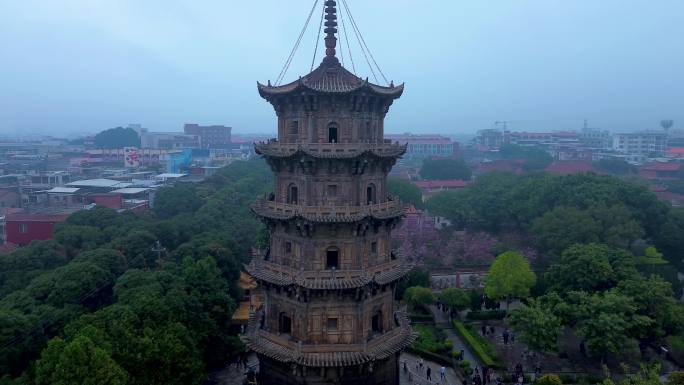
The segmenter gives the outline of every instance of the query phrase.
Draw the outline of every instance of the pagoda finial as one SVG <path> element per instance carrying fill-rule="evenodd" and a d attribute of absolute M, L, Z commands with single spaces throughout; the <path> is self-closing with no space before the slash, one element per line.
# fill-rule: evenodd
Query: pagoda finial
<path fill-rule="evenodd" d="M 326 59 L 331 58 L 336 58 L 336 45 L 337 39 L 335 35 L 337 32 L 337 14 L 336 1 L 332 0 L 326 0 L 325 3 L 326 8 L 325 9 L 325 31 L 326 35 L 324 39 L 326 47 Z"/>

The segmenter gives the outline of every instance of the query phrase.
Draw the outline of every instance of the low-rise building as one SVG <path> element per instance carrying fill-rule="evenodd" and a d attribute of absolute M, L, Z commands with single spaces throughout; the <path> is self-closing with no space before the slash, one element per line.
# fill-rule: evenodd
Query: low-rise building
<path fill-rule="evenodd" d="M 435 194 L 442 191 L 456 191 L 464 189 L 470 185 L 470 181 L 462 180 L 429 180 L 424 181 L 417 181 L 413 183 L 421 190 L 422 200 L 425 201 L 432 197 Z"/>
<path fill-rule="evenodd" d="M 198 137 L 200 146 L 198 146 L 205 149 L 214 148 L 228 148 L 232 146 L 231 135 L 232 128 L 221 125 L 202 126 L 197 124 L 191 124 L 189 123 L 184 125 L 184 133 L 187 135 L 193 135 Z"/>
<path fill-rule="evenodd" d="M 642 165 L 639 169 L 639 175 L 643 178 L 651 180 L 678 180 L 681 172 L 682 163 L 676 161 L 672 162 L 653 162 Z"/>
<path fill-rule="evenodd" d="M 10 213 L 5 216 L 5 226 L 6 242 L 20 246 L 25 246 L 35 240 L 47 240 L 53 237 L 56 224 L 63 221 L 68 217 L 68 213 L 55 214 L 33 213 L 24 212 L 20 213 Z"/>
<path fill-rule="evenodd" d="M 613 149 L 621 153 L 628 154 L 637 154 L 652 157 L 662 156 L 667 149 L 667 133 L 660 131 L 641 131 L 643 132 L 620 133 L 613 134 Z"/>
<path fill-rule="evenodd" d="M 406 133 L 401 135 L 391 134 L 387 134 L 384 138 L 393 142 L 398 142 L 401 144 L 407 144 L 407 149 L 405 157 L 409 158 L 414 157 L 422 158 L 427 157 L 452 157 L 458 152 L 458 143 L 445 136 L 433 134 L 416 134 Z"/>

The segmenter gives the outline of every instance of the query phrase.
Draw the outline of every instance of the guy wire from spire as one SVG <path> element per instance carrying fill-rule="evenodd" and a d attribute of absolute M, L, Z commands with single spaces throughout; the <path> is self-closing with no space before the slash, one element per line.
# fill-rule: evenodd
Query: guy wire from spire
<path fill-rule="evenodd" d="M 352 25 L 354 34 L 355 33 L 356 37 L 365 59 L 370 69 L 374 79 L 377 84 L 378 79 L 373 68 L 372 64 L 371 64 L 363 44 L 360 37 L 360 31 L 358 31 L 358 27 L 353 22 L 353 18 L 350 11 L 348 5 L 345 0 L 342 0 L 345 6 L 345 11 L 347 12 L 350 22 Z"/>
<path fill-rule="evenodd" d="M 314 53 L 311 65 L 310 72 L 313 71 L 314 65 L 316 59 L 318 47 L 319 45 L 319 41 L 321 37 L 321 34 L 323 23 L 325 11 L 325 4 L 323 4 L 319 26 L 319 28 L 318 32 L 316 36 L 316 41 L 315 46 Z"/>
<path fill-rule="evenodd" d="M 390 83 L 387 79 L 380 67 L 377 63 L 370 49 L 366 43 L 360 31 L 350 10 L 346 0 L 342 0 L 349 13 L 349 16 L 354 27 L 359 31 L 359 35 L 369 54 L 373 62 L 383 78 L 385 82 L 389 85 Z"/>
<path fill-rule="evenodd" d="M 314 4 L 299 35 L 299 36 L 289 56 L 278 77 L 276 80 L 275 85 L 279 85 L 283 79 L 301 42 L 303 36 L 308 26 L 311 19 L 312 15 L 319 0 L 315 0 Z"/>
<path fill-rule="evenodd" d="M 352 52 L 351 50 L 347 32 L 347 29 L 345 24 L 343 14 L 344 16 L 344 12 L 339 12 L 341 23 L 342 29 L 344 32 L 344 34 L 348 51 L 349 57 L 352 67 L 353 73 L 356 74 L 355 64 L 353 58 Z M 341 53 L 345 50 L 342 44 L 341 47 L 340 51 Z M 340 9 L 342 8 L 342 4 L 340 2 Z"/>

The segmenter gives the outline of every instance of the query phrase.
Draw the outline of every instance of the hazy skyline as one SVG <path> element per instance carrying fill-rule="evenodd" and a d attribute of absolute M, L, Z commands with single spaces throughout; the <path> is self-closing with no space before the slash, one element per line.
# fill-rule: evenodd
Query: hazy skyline
<path fill-rule="evenodd" d="M 683 2 L 679 0 L 551 0 L 487 1 L 479 0 L 433 1 L 383 0 L 367 1 L 347 0 L 370 48 L 387 77 L 397 83 L 406 82 L 406 93 L 393 105 L 386 123 L 387 132 L 428 132 L 457 134 L 491 127 L 495 120 L 510 120 L 512 129 L 578 129 L 586 117 L 592 125 L 620 132 L 656 128 L 660 119 L 675 119 L 675 128 L 684 128 L 684 46 Z M 95 131 L 136 122 L 154 131 L 179 131 L 185 122 L 231 125 L 237 133 L 275 131 L 274 110 L 257 94 L 256 81 L 275 80 L 288 55 L 314 0 L 240 2 L 234 1 L 144 0 L 0 0 L 0 134 L 22 133 L 63 135 Z M 285 83 L 309 72 L 318 30 L 318 11 L 290 68 Z M 358 76 L 372 76 L 358 48 L 353 53 Z M 324 47 L 320 43 L 316 66 L 320 61 Z"/>

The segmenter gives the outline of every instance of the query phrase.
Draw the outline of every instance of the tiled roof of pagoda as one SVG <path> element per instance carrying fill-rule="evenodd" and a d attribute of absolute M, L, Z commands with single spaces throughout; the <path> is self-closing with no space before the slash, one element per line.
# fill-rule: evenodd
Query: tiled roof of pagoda
<path fill-rule="evenodd" d="M 300 345 L 259 329 L 262 313 L 257 311 L 251 314 L 246 335 L 242 337 L 247 346 L 258 353 L 285 363 L 292 363 L 310 367 L 327 367 L 354 366 L 377 360 L 382 360 L 411 345 L 418 336 L 410 329 L 410 322 L 406 313 L 402 311 L 394 314 L 398 325 L 392 330 L 374 338 L 364 345 L 356 344 L 344 345 L 345 351 L 331 351 L 327 345 Z M 335 345 L 335 350 L 340 349 L 339 345 Z"/>
<path fill-rule="evenodd" d="M 382 86 L 374 84 L 355 75 L 343 67 L 336 58 L 325 58 L 320 66 L 305 76 L 288 84 L 275 86 L 257 83 L 259 92 L 261 96 L 267 99 L 272 96 L 284 95 L 303 90 L 308 90 L 321 93 L 332 94 L 337 94 L 350 93 L 356 91 L 364 91 L 381 96 L 385 96 L 394 99 L 399 98 L 403 92 L 404 88 L 403 84 L 396 86 L 392 85 L 388 86 Z"/>

